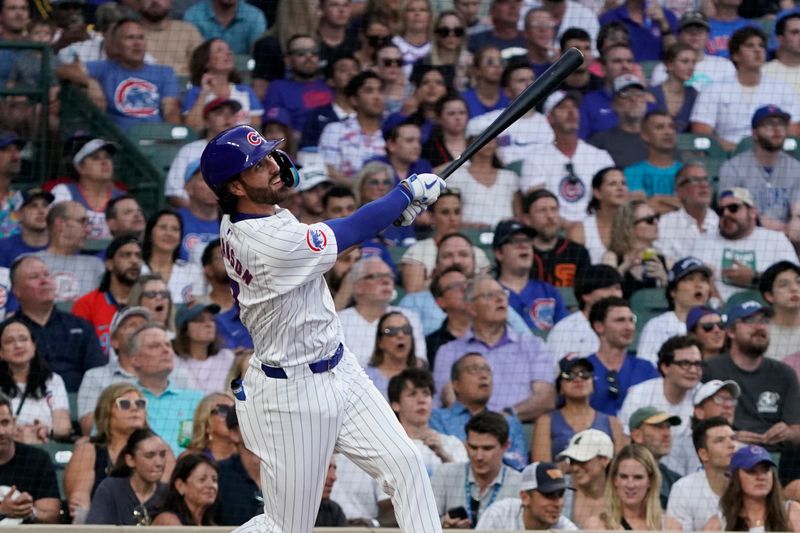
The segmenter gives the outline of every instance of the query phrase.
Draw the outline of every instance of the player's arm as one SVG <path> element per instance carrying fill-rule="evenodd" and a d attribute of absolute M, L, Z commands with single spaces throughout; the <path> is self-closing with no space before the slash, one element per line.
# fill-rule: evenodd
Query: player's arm
<path fill-rule="evenodd" d="M 433 174 L 415 174 L 403 181 L 385 196 L 363 206 L 347 217 L 329 220 L 325 222 L 334 233 L 338 245 L 338 249 L 343 251 L 372 237 L 390 225 L 401 216 L 405 225 L 410 224 L 416 216 L 429 205 L 435 202 L 444 186 L 444 181 Z"/>

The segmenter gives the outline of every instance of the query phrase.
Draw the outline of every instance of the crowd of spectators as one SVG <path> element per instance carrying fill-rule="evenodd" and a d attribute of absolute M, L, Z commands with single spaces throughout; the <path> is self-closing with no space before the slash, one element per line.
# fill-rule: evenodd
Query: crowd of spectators
<path fill-rule="evenodd" d="M 197 134 L 177 151 L 164 180 L 165 202 L 144 207 L 118 178 L 120 144 L 86 131 L 64 131 L 66 173 L 30 188 L 17 187 L 35 138 L 8 109 L 25 96 L 8 96 L 0 106 L 0 389 L 0 524 L 239 525 L 263 511 L 259 460 L 244 445 L 229 384 L 250 370 L 253 344 L 229 287 L 216 198 L 200 175 L 199 158 L 210 139 L 235 124 L 252 124 L 268 138 L 285 138 L 284 148 L 300 168 L 300 184 L 282 207 L 309 225 L 344 216 L 383 196 L 409 174 L 441 171 L 565 51 L 576 46 L 585 61 L 557 90 L 480 150 L 450 177 L 440 199 L 410 227 L 393 227 L 341 255 L 325 277 L 340 317 L 344 341 L 393 409 L 428 469 L 443 526 L 490 530 L 583 529 L 800 531 L 800 161 L 800 12 L 791 0 L 403 0 L 355 0 L 55 2 L 44 12 L 32 12 L 27 0 L 0 0 L 0 40 L 50 44 L 52 61 L 44 66 L 42 50 L 0 47 L 0 87 L 26 89 L 42 86 L 42 68 L 51 70 L 53 100 L 65 84 L 76 85 L 122 134 L 160 123 L 181 125 Z M 391 497 L 347 456 L 332 457 L 316 525 L 396 526 Z"/>

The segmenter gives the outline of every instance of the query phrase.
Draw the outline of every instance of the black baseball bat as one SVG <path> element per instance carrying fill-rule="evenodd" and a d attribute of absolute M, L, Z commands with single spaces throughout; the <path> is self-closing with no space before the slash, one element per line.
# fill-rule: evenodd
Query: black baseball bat
<path fill-rule="evenodd" d="M 445 180 L 491 140 L 496 137 L 531 109 L 547 98 L 559 85 L 583 63 L 583 55 L 578 49 L 573 47 L 568 50 L 540 76 L 520 94 L 513 101 L 474 141 L 467 146 L 463 153 L 448 164 L 438 176 Z"/>

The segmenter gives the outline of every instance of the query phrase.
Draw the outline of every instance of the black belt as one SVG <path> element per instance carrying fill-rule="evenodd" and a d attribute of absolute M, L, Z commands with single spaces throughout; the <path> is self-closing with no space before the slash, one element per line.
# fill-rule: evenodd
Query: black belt
<path fill-rule="evenodd" d="M 326 372 L 336 367 L 343 357 L 343 344 L 340 343 L 333 355 L 329 358 L 308 364 L 311 372 L 316 374 Z M 261 368 L 267 377 L 278 379 L 289 379 L 284 369 L 280 367 L 274 367 L 263 364 L 261 364 Z"/>

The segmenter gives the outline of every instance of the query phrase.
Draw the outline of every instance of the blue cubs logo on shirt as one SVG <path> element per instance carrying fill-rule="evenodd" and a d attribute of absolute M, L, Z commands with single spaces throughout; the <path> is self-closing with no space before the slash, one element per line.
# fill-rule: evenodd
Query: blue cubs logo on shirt
<path fill-rule="evenodd" d="M 580 201 L 586 194 L 586 187 L 582 181 L 572 176 L 567 176 L 562 179 L 558 187 L 559 194 L 566 202 L 573 203 Z"/>
<path fill-rule="evenodd" d="M 247 134 L 246 138 L 248 142 L 249 143 L 254 146 L 256 146 L 260 145 L 263 141 L 262 137 L 257 133 L 259 132 L 252 131 Z"/>
<path fill-rule="evenodd" d="M 556 307 L 556 300 L 553 298 L 539 298 L 533 302 L 529 311 L 530 318 L 537 329 L 544 331 L 550 330 L 553 326 Z"/>
<path fill-rule="evenodd" d="M 133 117 L 148 117 L 157 116 L 159 112 L 159 96 L 158 87 L 149 81 L 138 78 L 128 78 L 119 84 L 116 89 L 114 95 L 115 106 L 122 114 Z"/>
<path fill-rule="evenodd" d="M 306 235 L 306 239 L 308 247 L 314 252 L 320 252 L 324 250 L 327 246 L 327 237 L 323 231 L 319 229 L 313 228 L 309 228 Z"/>

